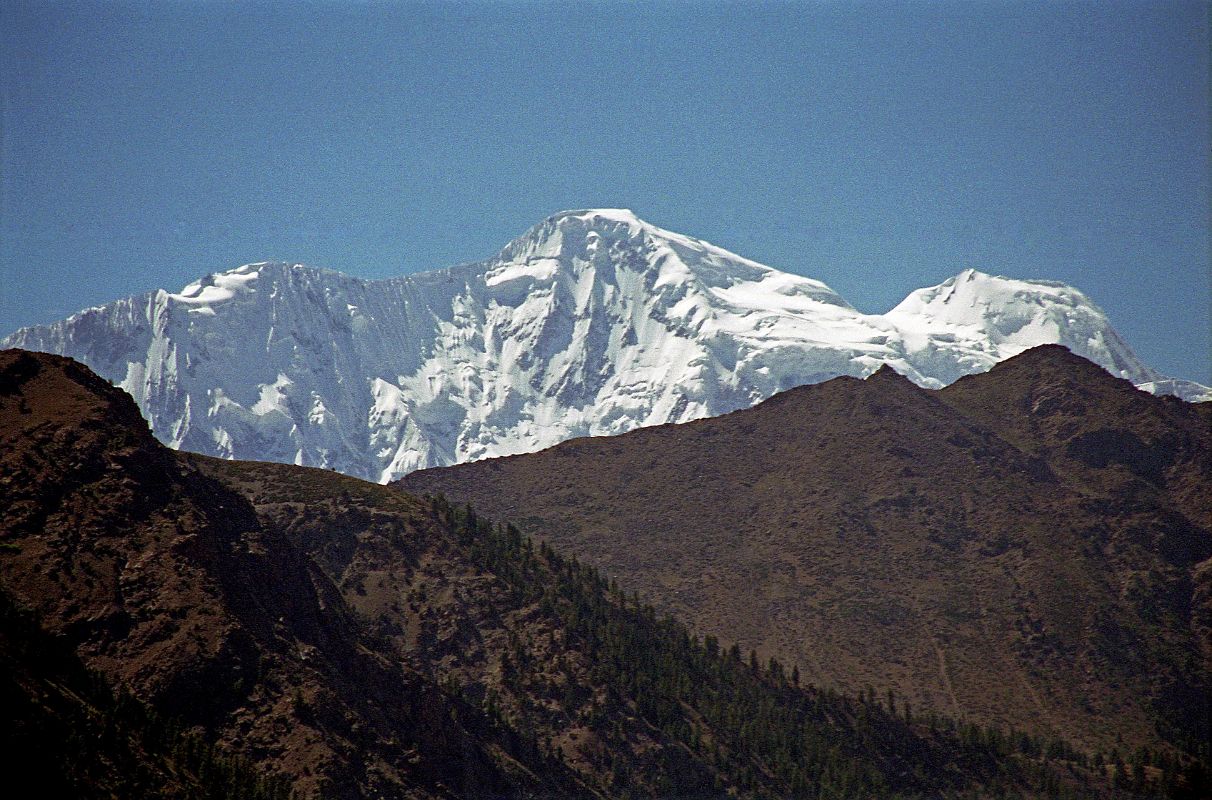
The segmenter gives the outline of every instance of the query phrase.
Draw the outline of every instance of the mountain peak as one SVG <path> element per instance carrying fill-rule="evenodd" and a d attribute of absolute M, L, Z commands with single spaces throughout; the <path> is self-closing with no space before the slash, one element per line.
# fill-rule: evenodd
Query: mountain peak
<path fill-rule="evenodd" d="M 1033 387 L 1060 380 L 1070 383 L 1080 383 L 1088 387 L 1111 385 L 1132 388 L 1127 382 L 1111 374 L 1099 365 L 1074 353 L 1071 349 L 1061 344 L 1051 343 L 1032 347 L 995 365 L 978 383 L 1005 388 L 1015 382 Z M 969 384 L 975 376 L 966 376 L 950 386 L 947 391 L 958 384 Z"/>
<path fill-rule="evenodd" d="M 1068 347 L 1058 343 L 1049 343 L 1036 346 L 998 365 L 1000 367 L 1010 363 L 1025 364 L 1036 364 L 1043 363 L 1050 364 L 1063 363 L 1067 366 L 1089 365 L 1091 362 L 1074 354 Z"/>
<path fill-rule="evenodd" d="M 669 296 L 678 293 L 677 287 L 696 283 L 703 292 L 713 288 L 728 289 L 740 283 L 761 281 L 772 276 L 783 276 L 802 286 L 798 289 L 820 295 L 823 302 L 846 306 L 843 300 L 820 282 L 783 273 L 700 239 L 670 231 L 643 220 L 627 209 L 602 208 L 563 211 L 550 216 L 507 245 L 487 265 L 491 272 L 505 267 L 512 276 L 518 267 L 529 274 L 537 269 L 545 275 L 553 274 L 555 270 L 576 272 L 586 264 L 611 272 L 618 267 L 648 275 L 654 288 L 669 287 Z"/>
<path fill-rule="evenodd" d="M 973 352 L 973 359 L 987 360 L 989 350 L 998 353 L 985 367 L 1039 345 L 1062 343 L 1080 356 L 1100 364 L 1113 374 L 1138 384 L 1157 379 L 1157 373 L 1145 366 L 1113 329 L 1105 313 L 1081 291 L 1060 281 L 1017 279 L 967 269 L 935 286 L 916 290 L 884 316 L 927 349 L 959 333 L 984 343 Z"/>
<path fill-rule="evenodd" d="M 558 220 L 576 218 L 588 221 L 598 221 L 621 222 L 631 224 L 648 225 L 631 210 L 622 208 L 596 208 L 592 209 L 566 210 L 552 215 L 549 219 Z"/>
<path fill-rule="evenodd" d="M 499 258 L 505 258 L 507 253 L 515 252 L 519 243 L 549 242 L 554 239 L 576 242 L 590 233 L 613 240 L 635 239 L 652 246 L 666 246 L 677 251 L 720 258 L 751 268 L 756 267 L 769 272 L 771 268 L 698 238 L 668 230 L 642 219 L 629 209 L 617 208 L 597 208 L 561 211 L 548 217 L 506 246 Z"/>
<path fill-rule="evenodd" d="M 1078 358 L 1056 346 L 1034 350 L 934 395 L 895 377 L 895 359 L 863 382 L 847 377 L 791 390 L 749 410 L 688 425 L 647 428 L 616 440 L 585 439 L 514 459 L 411 474 L 401 487 L 470 503 L 484 516 L 526 515 L 523 525 L 591 557 L 622 585 L 646 587 L 663 607 L 690 615 L 701 633 L 729 637 L 799 667 L 816 684 L 897 678 L 897 691 L 976 715 L 1002 716 L 997 725 L 1017 726 L 1039 720 L 1039 707 L 1002 673 L 1069 689 L 1048 691 L 1049 726 L 1062 725 L 1090 741 L 1117 735 L 1095 722 L 1113 718 L 1131 736 L 1154 737 L 1156 728 L 1128 704 L 1157 719 L 1176 718 L 1149 668 L 1112 677 L 1101 666 L 1076 677 L 1063 659 L 1024 659 L 1023 621 L 1075 635 L 1070 653 L 1115 665 L 1119 642 L 1107 641 L 1100 625 L 1137 625 L 1136 608 L 1122 605 L 1120 581 L 1164 566 L 1167 577 L 1207 556 L 1207 506 L 1208 451 L 1212 434 L 1192 408 L 1147 397 L 1088 362 L 1083 373 L 1068 369 Z M 1164 595 L 1141 593 L 1180 610 L 1153 616 L 1192 645 L 1190 590 Z M 949 632 L 948 657 L 966 676 L 950 697 L 940 697 L 935 624 Z M 1176 648 L 1172 668 L 1202 675 L 1192 658 Z M 1044 568 L 1037 576 L 1018 571 L 1024 562 Z M 1098 623 L 1072 622 L 1075 608 Z M 1031 370 L 1032 363 L 1055 363 L 1053 370 Z M 1074 390 L 1054 379 L 1072 374 Z M 1204 702 L 1194 691 L 1177 702 Z"/>
<path fill-rule="evenodd" d="M 235 458 L 249 457 L 337 469 L 374 480 L 390 480 L 415 469 L 537 450 L 571 437 L 622 433 L 637 427 L 713 416 L 753 405 L 786 389 L 843 375 L 865 376 L 886 362 L 918 386 L 937 389 L 1040 344 L 1058 342 L 1135 384 L 1201 397 L 1209 390 L 1160 380 L 1117 336 L 1103 313 L 1078 291 L 1062 284 L 995 277 L 971 268 L 913 295 L 887 315 L 862 314 L 822 282 L 762 265 L 696 238 L 661 229 L 623 208 L 595 208 L 555 213 L 506 246 L 497 257 L 444 270 L 374 282 L 293 263 L 258 262 L 201 278 L 174 294 L 162 289 L 95 308 L 58 323 L 24 329 L 0 341 L 3 345 L 73 355 L 132 394 L 159 439 L 182 449 Z"/>
<path fill-rule="evenodd" d="M 973 268 L 968 268 L 936 285 L 917 290 L 911 293 L 889 313 L 918 313 L 931 308 L 936 316 L 945 311 L 951 319 L 971 324 L 977 317 L 965 309 L 987 309 L 994 306 L 1002 306 L 1015 299 L 1035 301 L 1043 299 L 1069 306 L 1086 306 L 1103 314 L 1081 291 L 1063 282 L 1034 279 L 1021 279 L 987 273 Z"/>
<path fill-rule="evenodd" d="M 887 362 L 885 362 L 874 372 L 868 376 L 865 380 L 878 382 L 883 381 L 893 381 L 898 382 L 911 383 L 911 381 Z"/>

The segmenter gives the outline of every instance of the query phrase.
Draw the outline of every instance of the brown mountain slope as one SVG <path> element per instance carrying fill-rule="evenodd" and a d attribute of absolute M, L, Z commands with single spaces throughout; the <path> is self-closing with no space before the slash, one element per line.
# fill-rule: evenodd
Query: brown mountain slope
<path fill-rule="evenodd" d="M 966 416 L 979 421 L 1021 449 L 1046 459 L 1058 477 L 1078 490 L 1105 495 L 1127 495 L 1129 502 L 1165 506 L 1193 521 L 1212 519 L 1212 447 L 1212 404 L 1191 405 L 1172 397 L 1154 398 L 1109 375 L 1099 367 L 1053 344 L 1000 364 L 976 381 L 966 376 L 938 393 L 940 398 Z"/>
<path fill-rule="evenodd" d="M 378 649 L 335 584 L 298 544 L 273 525 L 263 524 L 250 502 L 153 440 L 131 399 L 74 361 L 47 355 L 7 351 L 0 353 L 0 569 L 3 589 L 38 612 L 51 633 L 64 636 L 86 663 L 110 681 L 276 773 L 285 773 L 304 796 L 488 796 L 525 790 L 578 794 L 573 776 L 555 767 L 542 779 L 504 753 L 494 735 L 468 729 L 440 687 Z M 395 503 L 418 517 L 420 505 L 400 495 Z M 410 535 L 404 516 L 396 522 L 395 536 Z"/>
<path fill-rule="evenodd" d="M 1133 639 L 1124 643 L 1124 654 L 1142 659 L 1141 668 L 1154 671 L 1153 702 L 1164 734 L 1178 736 L 1180 730 L 1195 731 L 1208 724 L 1206 686 L 1184 685 L 1182 674 L 1212 673 L 1212 570 L 1208 542 L 1212 518 L 1212 405 L 1195 406 L 1170 398 L 1152 398 L 1059 347 L 1051 346 L 1024 358 L 1003 363 L 981 382 L 964 379 L 938 393 L 946 403 L 997 431 L 999 435 L 1045 461 L 1062 484 L 1069 488 L 1080 515 L 1092 520 L 1087 532 L 1092 550 L 1105 561 L 1109 583 L 1138 624 L 1127 627 Z M 1161 665 L 1171 663 L 1162 654 L 1186 652 L 1193 636 L 1202 664 L 1190 652 L 1191 664 L 1180 672 L 1162 673 Z"/>
<path fill-rule="evenodd" d="M 890 689 L 919 707 L 1066 735 L 1091 747 L 1173 744 L 1185 748 L 1206 740 L 1208 713 L 1208 601 L 1208 559 L 1212 546 L 1207 459 L 1212 443 L 1205 417 L 1189 405 L 1147 396 L 1060 348 L 1039 348 L 940 393 L 921 390 L 886 368 L 865 381 L 843 378 L 786 392 L 752 409 L 684 425 L 651 428 L 612 438 L 574 440 L 539 453 L 414 473 L 397 484 L 411 492 L 434 492 L 516 522 L 567 552 L 575 553 L 702 631 L 799 665 L 808 680 L 846 690 Z M 1084 397 L 1080 409 L 1060 395 Z"/>
<path fill-rule="evenodd" d="M 168 451 L 153 440 L 130 399 L 67 358 L 6 351 L 0 362 L 0 590 L 39 613 L 40 630 L 116 686 L 179 720 L 220 751 L 241 754 L 266 774 L 284 777 L 304 797 L 829 797 L 994 795 L 1107 797 L 1109 775 L 1057 742 L 1010 737 L 796 685 L 798 677 L 693 639 L 683 627 L 611 588 L 592 572 L 462 509 L 326 472 L 274 464 L 227 462 Z M 80 737 L 102 730 L 97 747 L 83 748 L 109 785 L 133 787 L 126 763 L 171 772 L 172 760 L 142 753 L 137 732 L 114 744 L 115 712 L 75 700 L 75 693 L 31 660 L 5 628 L 0 634 L 0 685 L 24 709 L 21 724 L 38 731 L 65 731 L 69 754 Z M 43 784 L 51 759 L 6 764 L 7 774 Z M 1140 772 L 1139 788 L 1194 789 L 1198 775 L 1172 781 Z"/>
<path fill-rule="evenodd" d="M 69 643 L 44 631 L 34 616 L 16 607 L 10 597 L 0 591 L 0 706 L 5 713 L 0 732 L 0 768 L 11 784 L 37 786 L 38 796 L 62 798 L 122 798 L 145 797 L 192 799 L 239 797 L 248 800 L 289 800 L 289 787 L 279 780 L 268 780 L 246 763 L 239 762 L 153 712 L 126 694 L 113 695 L 105 680 L 83 666 Z"/>

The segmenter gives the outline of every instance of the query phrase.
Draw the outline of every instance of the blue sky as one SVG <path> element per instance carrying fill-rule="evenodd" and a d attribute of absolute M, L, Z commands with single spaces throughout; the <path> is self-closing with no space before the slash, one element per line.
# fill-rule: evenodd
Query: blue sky
<path fill-rule="evenodd" d="M 375 3 L 7 2 L 0 5 L 3 108 L 0 168 L 0 333 L 150 288 L 178 288 L 199 275 L 263 259 L 295 260 L 372 278 L 414 272 L 485 258 L 545 216 L 567 208 L 627 206 L 654 224 L 700 237 L 773 266 L 824 280 L 863 311 L 884 312 L 910 291 L 972 267 L 995 273 L 1064 280 L 1088 292 L 1143 359 L 1166 373 L 1212 383 L 1210 327 L 1208 4 L 1201 3 L 854 2 L 814 3 Z"/>

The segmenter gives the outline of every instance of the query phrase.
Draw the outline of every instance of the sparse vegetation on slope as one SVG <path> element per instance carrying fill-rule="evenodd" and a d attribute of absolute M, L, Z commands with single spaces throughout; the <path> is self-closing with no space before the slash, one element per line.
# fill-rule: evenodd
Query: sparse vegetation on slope
<path fill-rule="evenodd" d="M 128 398 L 62 358 L 0 353 L 0 374 L 19 376 L 0 393 L 0 482 L 5 488 L 0 525 L 0 587 L 40 612 L 44 628 L 119 692 L 128 692 L 222 759 L 242 758 L 288 783 L 300 797 L 937 797 L 1095 797 L 1192 793 L 1200 787 L 1190 762 L 1159 753 L 1115 753 L 1100 761 L 1052 737 L 961 723 L 882 692 L 842 693 L 809 685 L 794 667 L 698 636 L 589 567 L 467 508 L 318 470 L 169 453 L 151 440 Z M 28 668 L 21 649 L 5 648 L 16 671 Z"/>
<path fill-rule="evenodd" d="M 1138 747 L 1207 759 L 1212 649 L 1212 428 L 1198 406 L 1144 394 L 1061 348 L 1039 348 L 939 392 L 925 391 L 886 370 L 865 381 L 845 378 L 788 391 L 753 409 L 709 420 L 564 443 L 543 452 L 414 473 L 397 484 L 409 492 L 443 493 L 578 557 L 705 634 L 797 667 L 804 681 L 856 695 L 871 685 L 881 697 L 891 690 L 921 710 L 1073 741 L 1088 753 L 1134 752 Z"/>
<path fill-rule="evenodd" d="M 578 687 L 571 675 L 548 690 L 561 698 L 565 713 L 583 720 L 610 745 L 605 752 L 615 787 L 637 786 L 660 796 L 695 796 L 729 788 L 758 795 L 810 797 L 930 796 L 990 792 L 1058 797 L 1094 795 L 1103 782 L 1083 756 L 1062 742 L 956 723 L 934 714 L 918 715 L 894 698 L 850 697 L 799 684 L 799 676 L 774 659 L 761 664 L 752 652 L 745 658 L 736 646 L 723 651 L 714 637 L 702 640 L 637 597 L 629 598 L 592 568 L 564 558 L 544 544 L 536 546 L 511 525 L 495 525 L 438 497 L 433 500 L 439 518 L 451 525 L 474 559 L 508 581 L 520 601 L 533 603 L 560 620 L 562 629 L 593 663 L 586 685 Z M 635 775 L 626 760 L 611 757 L 625 751 L 625 742 L 610 741 L 620 718 L 638 716 L 720 772 L 713 785 L 673 784 L 667 775 Z M 521 649 L 509 661 L 508 689 L 533 689 L 544 680 L 529 673 L 534 660 Z M 586 702 L 578 702 L 578 689 L 594 695 Z"/>
<path fill-rule="evenodd" d="M 47 635 L 31 612 L 20 608 L 6 593 L 0 591 L 0 703 L 5 709 L 4 727 L 0 734 L 0 765 L 9 785 L 37 787 L 40 797 L 90 798 L 172 797 L 193 800 L 290 800 L 288 782 L 260 775 L 248 761 L 221 752 L 197 733 L 187 733 L 178 721 L 165 718 L 125 692 L 114 692 L 102 675 L 82 665 L 66 638 Z"/>

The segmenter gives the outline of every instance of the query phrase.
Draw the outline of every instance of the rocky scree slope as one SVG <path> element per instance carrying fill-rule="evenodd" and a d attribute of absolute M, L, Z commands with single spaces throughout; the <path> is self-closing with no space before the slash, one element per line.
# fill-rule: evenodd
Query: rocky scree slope
<path fill-rule="evenodd" d="M 1059 346 L 1038 347 L 940 391 L 924 390 L 887 367 L 864 380 L 846 377 L 785 392 L 751 409 L 682 425 L 657 426 L 610 438 L 573 440 L 538 453 L 412 473 L 396 485 L 412 493 L 438 493 L 504 518 L 585 560 L 703 632 L 797 666 L 807 681 L 848 691 L 893 691 L 919 708 L 1068 737 L 1090 748 L 1140 747 L 1206 752 L 1212 651 L 1212 431 L 1207 407 L 1150 395 Z"/>
<path fill-rule="evenodd" d="M 1137 384 L 1194 399 L 1212 397 L 1205 386 L 1166 379 L 1140 362 L 1095 305 L 1078 290 L 1052 282 L 1012 280 L 968 270 L 935 287 L 917 291 L 886 315 L 861 314 L 822 282 L 768 268 L 697 239 L 657 228 L 622 210 L 569 211 L 549 218 L 482 263 L 374 282 L 293 264 L 255 264 L 204 278 L 175 293 L 159 290 L 84 311 L 56 324 L 21 329 L 0 344 L 73 356 L 133 396 L 158 439 L 172 447 L 227 458 L 258 459 L 328 468 L 383 483 L 416 469 L 534 451 L 572 437 L 621 433 L 639 427 L 713 416 L 753 405 L 779 391 L 841 375 L 866 376 L 887 362 L 921 386 L 937 388 L 1036 345 L 1057 342 Z"/>
<path fill-rule="evenodd" d="M 760 664 L 696 637 L 588 569 L 470 511 L 324 471 L 269 463 L 234 462 L 170 451 L 153 440 L 131 399 L 74 361 L 48 355 L 6 350 L 0 363 L 0 592 L 37 615 L 41 632 L 101 676 L 108 691 L 128 692 L 163 717 L 174 719 L 216 752 L 237 754 L 302 797 L 806 797 L 931 796 L 1008 792 L 1023 796 L 1110 796 L 1108 776 L 1062 742 L 984 730 L 880 703 L 805 687 L 778 663 Z M 7 626 L 0 629 L 0 662 L 16 676 L 14 693 L 38 724 L 68 728 L 68 744 L 100 726 L 114 732 L 105 713 L 40 713 L 64 698 L 63 684 L 47 686 Z M 113 735 L 96 744 L 115 784 L 129 786 Z M 28 775 L 42 760 L 14 765 L 10 775 Z"/>

